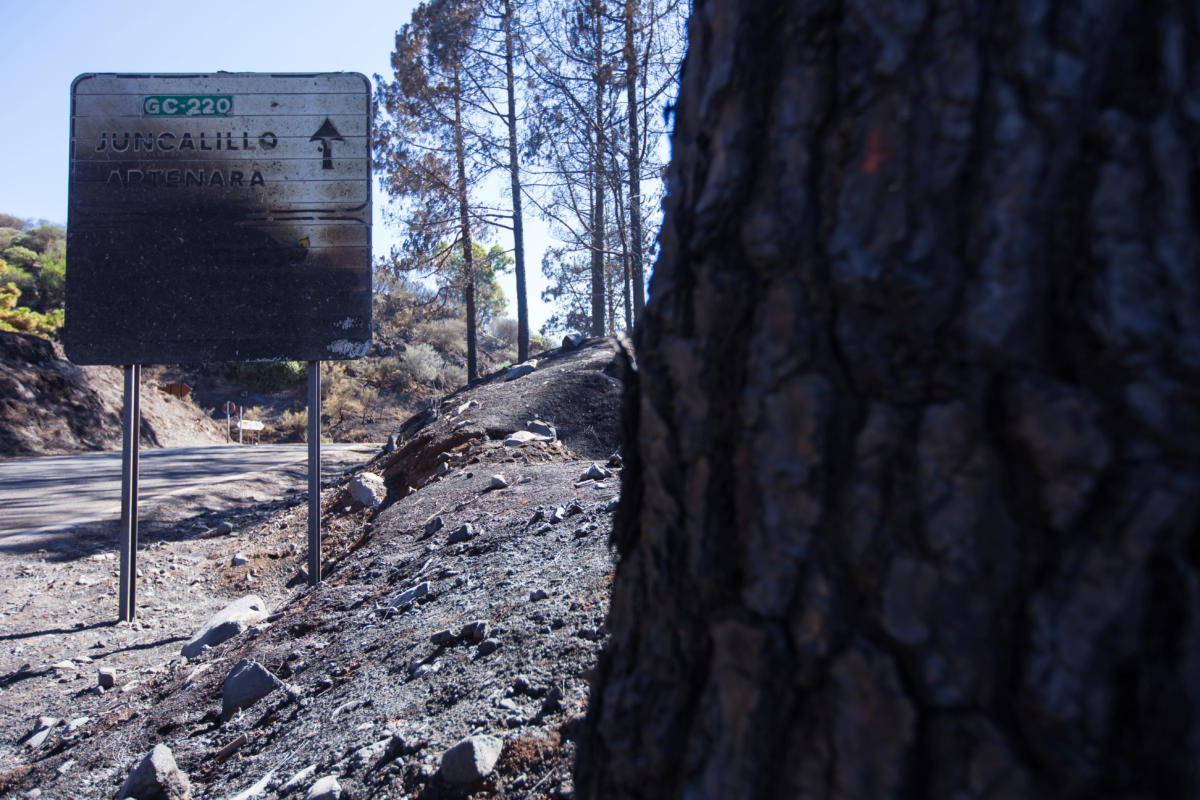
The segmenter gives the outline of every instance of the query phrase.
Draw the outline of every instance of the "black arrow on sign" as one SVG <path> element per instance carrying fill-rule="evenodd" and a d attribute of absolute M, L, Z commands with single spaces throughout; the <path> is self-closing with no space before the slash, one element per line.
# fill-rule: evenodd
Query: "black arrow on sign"
<path fill-rule="evenodd" d="M 345 141 L 331 121 L 327 116 L 318 130 L 310 139 L 310 141 L 320 141 L 323 161 L 322 160 L 322 169 L 333 169 L 331 141 Z"/>

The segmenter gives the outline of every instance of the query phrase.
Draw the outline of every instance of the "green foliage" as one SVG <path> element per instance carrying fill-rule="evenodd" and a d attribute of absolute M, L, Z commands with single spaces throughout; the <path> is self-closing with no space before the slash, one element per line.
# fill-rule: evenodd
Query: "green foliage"
<path fill-rule="evenodd" d="M 57 338 L 63 323 L 64 314 L 62 308 L 44 314 L 17 305 L 21 292 L 15 284 L 10 282 L 0 287 L 0 330 L 12 332 L 28 333 L 48 338 Z"/>
<path fill-rule="evenodd" d="M 0 252 L 13 245 L 23 235 L 19 229 L 8 227 L 0 227 Z"/>
<path fill-rule="evenodd" d="M 36 283 L 39 302 L 43 309 L 63 308 L 65 301 L 65 253 L 44 256 L 42 260 L 41 269 L 36 277 Z"/>
<path fill-rule="evenodd" d="M 297 361 L 265 361 L 261 362 L 230 362 L 226 367 L 228 376 L 251 390 L 267 392 L 276 392 L 292 388 L 306 379 L 307 372 L 305 363 Z"/>
<path fill-rule="evenodd" d="M 39 254 L 32 250 L 19 244 L 14 244 L 2 252 L 4 259 L 13 265 L 23 268 L 28 268 L 37 265 L 39 261 Z"/>

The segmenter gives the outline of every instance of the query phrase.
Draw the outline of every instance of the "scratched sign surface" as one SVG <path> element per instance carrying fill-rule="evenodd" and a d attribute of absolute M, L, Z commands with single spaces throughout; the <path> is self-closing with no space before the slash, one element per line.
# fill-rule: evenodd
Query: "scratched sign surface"
<path fill-rule="evenodd" d="M 217 73 L 201 75 L 82 74 L 72 85 L 65 345 L 69 358 L 80 364 L 152 364 L 269 359 L 330 360 L 362 357 L 370 347 L 371 299 L 370 83 L 354 73 L 284 74 Z"/>

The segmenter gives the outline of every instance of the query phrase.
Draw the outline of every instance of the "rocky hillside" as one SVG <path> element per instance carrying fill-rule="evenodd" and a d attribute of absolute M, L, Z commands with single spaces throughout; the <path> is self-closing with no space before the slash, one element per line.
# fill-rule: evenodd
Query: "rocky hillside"
<path fill-rule="evenodd" d="M 120 411 L 123 403 L 123 374 L 117 367 L 80 367 L 66 361 L 59 346 L 38 336 L 0 331 L 0 458 L 117 449 L 121 447 Z M 183 446 L 224 441 L 225 432 L 192 403 L 168 395 L 146 382 L 142 388 L 142 417 L 141 438 L 143 446 Z"/>
<path fill-rule="evenodd" d="M 578 723 L 587 706 L 590 674 L 602 643 L 612 569 L 608 537 L 620 490 L 618 442 L 620 356 L 615 341 L 598 339 L 497 374 L 432 405 L 403 425 L 384 451 L 323 492 L 325 581 L 311 590 L 304 582 L 306 519 L 303 495 L 278 497 L 224 518 L 180 513 L 144 525 L 140 617 L 133 625 L 115 625 L 115 568 L 110 539 L 98 533 L 6 565 L 15 582 L 0 591 L 0 615 L 12 650 L 0 656 L 0 798 L 340 798 L 564 798 L 573 796 L 570 772 Z M 241 619 L 223 628 L 232 638 L 204 637 L 205 621 L 232 603 Z M 59 599 L 52 622 L 47 597 Z"/>

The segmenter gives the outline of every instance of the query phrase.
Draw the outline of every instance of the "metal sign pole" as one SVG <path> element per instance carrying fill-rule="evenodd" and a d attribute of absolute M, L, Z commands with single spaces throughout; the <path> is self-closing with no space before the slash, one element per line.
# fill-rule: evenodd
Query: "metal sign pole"
<path fill-rule="evenodd" d="M 321 580 L 321 556 L 320 439 L 321 425 L 320 361 L 309 361 L 308 366 L 308 486 L 309 496 L 308 519 L 309 524 L 308 565 L 309 585 L 316 586 Z"/>
<path fill-rule="evenodd" d="M 133 621 L 136 608 L 136 585 L 137 513 L 140 433 L 140 365 L 126 365 L 124 370 L 123 443 L 121 519 L 120 534 L 119 621 Z"/>

